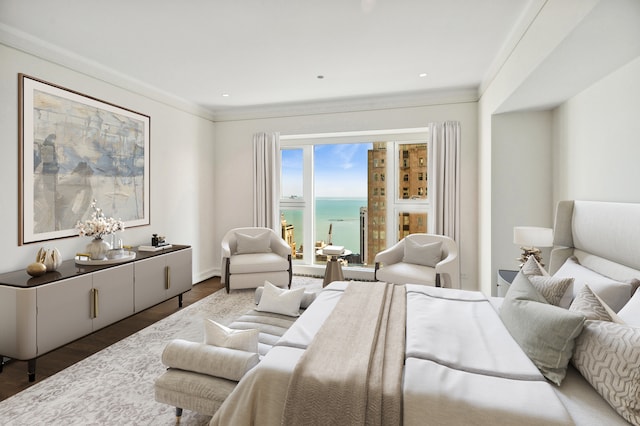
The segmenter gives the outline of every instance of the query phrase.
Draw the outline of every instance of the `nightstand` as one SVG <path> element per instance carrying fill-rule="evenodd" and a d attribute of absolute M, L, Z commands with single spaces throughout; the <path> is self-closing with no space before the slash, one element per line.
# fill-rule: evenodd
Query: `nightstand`
<path fill-rule="evenodd" d="M 512 283 L 519 271 L 515 270 L 507 270 L 499 269 L 497 276 L 497 283 L 498 297 L 504 297 L 511 283 Z"/>

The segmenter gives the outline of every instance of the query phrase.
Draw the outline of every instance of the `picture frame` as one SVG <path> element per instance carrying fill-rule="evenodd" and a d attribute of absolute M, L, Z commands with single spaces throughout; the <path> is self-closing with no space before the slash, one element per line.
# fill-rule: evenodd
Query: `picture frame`
<path fill-rule="evenodd" d="M 90 218 L 92 211 L 91 204 L 93 200 L 106 216 L 122 220 L 127 228 L 150 225 L 150 116 L 20 73 L 18 77 L 19 83 L 19 179 L 19 234 L 18 245 L 78 236 L 76 223 Z"/>

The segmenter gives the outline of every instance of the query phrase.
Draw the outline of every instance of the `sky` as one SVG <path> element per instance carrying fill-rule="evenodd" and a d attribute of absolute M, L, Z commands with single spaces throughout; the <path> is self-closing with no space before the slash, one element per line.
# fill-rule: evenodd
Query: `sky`
<path fill-rule="evenodd" d="M 367 151 L 372 147 L 372 143 L 362 143 L 360 144 L 342 144 L 318 145 L 314 146 L 315 176 L 315 197 L 367 198 Z M 302 195 L 302 179 L 303 173 L 302 168 L 303 162 L 301 149 L 282 151 L 282 196 Z"/>

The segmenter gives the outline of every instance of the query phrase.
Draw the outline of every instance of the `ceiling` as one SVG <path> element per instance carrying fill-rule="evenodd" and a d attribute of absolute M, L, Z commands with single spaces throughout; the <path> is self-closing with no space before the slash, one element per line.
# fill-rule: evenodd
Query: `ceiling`
<path fill-rule="evenodd" d="M 62 56 L 72 57 L 185 102 L 196 105 L 214 114 L 232 110 L 264 108 L 285 105 L 423 96 L 436 92 L 466 90 L 476 95 L 481 82 L 490 76 L 509 49 L 508 41 L 524 26 L 534 0 L 268 0 L 200 0 L 180 1 L 158 0 L 67 0 L 62 3 L 48 0 L 0 0 L 0 25 L 5 30 L 44 46 Z"/>

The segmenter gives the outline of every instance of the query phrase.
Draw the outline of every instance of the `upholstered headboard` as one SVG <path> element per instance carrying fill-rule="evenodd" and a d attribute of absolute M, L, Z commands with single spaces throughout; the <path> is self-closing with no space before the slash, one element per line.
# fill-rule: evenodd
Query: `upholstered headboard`
<path fill-rule="evenodd" d="M 576 256 L 582 265 L 601 274 L 617 280 L 627 280 L 631 278 L 640 278 L 640 204 L 569 200 L 559 202 L 557 206 L 554 230 L 554 247 L 551 253 L 549 268 L 550 274 L 556 272 L 569 256 Z"/>

